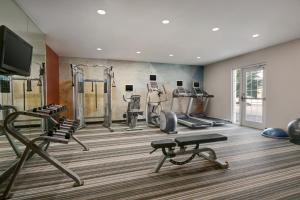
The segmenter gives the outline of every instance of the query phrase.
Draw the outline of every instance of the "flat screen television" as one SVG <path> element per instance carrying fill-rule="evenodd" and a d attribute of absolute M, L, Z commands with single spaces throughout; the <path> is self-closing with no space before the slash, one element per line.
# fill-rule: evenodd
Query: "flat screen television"
<path fill-rule="evenodd" d="M 150 75 L 150 81 L 156 81 L 156 75 Z"/>
<path fill-rule="evenodd" d="M 183 81 L 177 81 L 177 85 L 178 87 L 182 87 L 183 85 Z"/>
<path fill-rule="evenodd" d="M 128 92 L 132 92 L 133 90 L 133 85 L 125 85 L 125 91 Z"/>
<path fill-rule="evenodd" d="M 194 83 L 193 81 L 193 87 L 195 88 L 199 88 L 200 87 L 200 83 L 195 81 Z"/>
<path fill-rule="evenodd" d="M 9 75 L 13 75 L 30 76 L 31 69 L 32 55 L 33 47 L 28 43 L 12 31 L 5 26 L 3 25 L 1 26 L 0 27 L 0 74 Z"/>

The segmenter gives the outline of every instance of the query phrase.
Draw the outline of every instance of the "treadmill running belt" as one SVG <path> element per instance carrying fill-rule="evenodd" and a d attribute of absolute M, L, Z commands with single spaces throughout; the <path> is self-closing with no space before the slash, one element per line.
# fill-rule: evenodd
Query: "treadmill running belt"
<path fill-rule="evenodd" d="M 190 118 L 187 116 L 182 116 L 178 117 L 178 123 L 189 127 L 192 128 L 205 128 L 211 126 L 211 124 L 203 121 L 191 118 Z"/>

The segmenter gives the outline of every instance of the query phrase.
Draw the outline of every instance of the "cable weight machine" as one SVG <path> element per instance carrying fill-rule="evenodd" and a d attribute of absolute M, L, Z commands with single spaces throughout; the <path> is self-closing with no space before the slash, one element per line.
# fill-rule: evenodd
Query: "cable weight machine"
<path fill-rule="evenodd" d="M 87 119 L 96 118 L 103 119 L 103 126 L 107 128 L 111 131 L 114 131 L 111 129 L 112 119 L 112 87 L 115 87 L 113 67 L 108 67 L 101 65 L 91 65 L 81 64 L 75 65 L 71 64 L 72 83 L 73 91 L 73 105 L 74 119 L 80 121 L 79 129 L 85 127 Z M 103 96 L 104 106 L 103 111 L 104 109 L 104 114 L 96 117 L 89 117 L 85 116 L 85 110 L 86 106 L 85 97 L 85 88 L 84 83 L 91 83 L 92 85 L 91 91 L 94 92 L 95 106 L 96 112 L 98 112 L 98 89 L 99 83 L 103 83 L 104 87 Z M 85 79 L 84 72 L 83 68 L 87 68 L 88 67 L 99 67 L 104 68 L 104 79 Z"/>

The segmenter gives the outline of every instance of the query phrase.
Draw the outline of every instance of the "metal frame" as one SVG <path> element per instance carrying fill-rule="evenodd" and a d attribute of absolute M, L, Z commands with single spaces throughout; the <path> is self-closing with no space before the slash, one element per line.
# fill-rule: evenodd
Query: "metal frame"
<path fill-rule="evenodd" d="M 126 113 L 126 124 L 130 127 L 125 130 L 127 131 L 144 130 L 140 127 L 137 127 L 138 116 L 141 115 L 143 115 L 143 111 L 140 111 L 140 102 L 141 96 L 132 94 L 131 95 L 128 99 L 127 94 L 128 93 L 130 92 L 126 92 L 126 97 L 124 94 L 123 96 L 123 100 L 128 103 Z M 133 100 L 137 100 L 138 98 L 138 102 Z M 130 93 L 132 93 L 131 91 Z"/>
<path fill-rule="evenodd" d="M 79 67 L 82 65 L 72 65 L 71 63 L 72 76 L 72 80 L 73 98 L 73 114 L 74 120 L 79 120 L 79 129 L 85 127 L 84 112 L 84 93 L 79 93 L 79 87 L 78 83 L 81 81 L 84 82 L 84 78 L 83 69 Z M 80 98 L 81 100 L 78 99 Z M 81 103 L 82 105 L 79 104 Z"/>
<path fill-rule="evenodd" d="M 155 126 L 159 127 L 159 123 L 155 124 L 151 122 L 150 122 L 148 113 L 149 111 L 149 106 L 151 103 L 154 108 L 155 106 L 155 109 L 153 111 L 154 114 L 156 112 L 157 115 L 160 115 L 160 112 L 164 110 L 163 103 L 168 101 L 167 94 L 164 84 L 159 84 L 157 81 L 149 81 L 149 83 L 147 83 L 147 91 L 146 100 L 145 115 L 146 123 L 148 127 L 150 124 L 150 123 Z M 158 98 L 159 100 L 155 102 L 156 101 L 150 101 L 151 97 L 150 97 L 152 93 L 154 93 L 155 91 L 158 95 L 161 92 L 162 95 L 166 97 L 163 100 L 159 95 Z M 156 83 L 158 87 L 157 89 L 153 89 L 151 86 L 151 83 L 155 83 L 153 82 L 157 82 Z"/>
<path fill-rule="evenodd" d="M 32 140 L 31 140 L 16 130 L 13 125 L 14 120 L 18 117 L 22 115 L 40 118 L 47 119 L 52 121 L 57 124 L 58 122 L 48 115 L 40 113 L 28 112 L 18 111 L 20 112 L 15 112 L 8 115 L 5 120 L 4 126 L 6 131 L 15 138 L 25 145 L 26 147 L 20 159 L 19 159 L 7 170 L 6 170 L 4 174 L 0 176 L 0 184 L 3 182 L 12 174 L 12 176 L 3 194 L 2 198 L 4 199 L 9 198 L 10 191 L 13 186 L 18 175 L 23 166 L 27 160 L 35 154 L 37 154 L 59 170 L 63 173 L 70 177 L 75 182 L 73 186 L 80 186 L 84 184 L 84 183 L 77 174 L 68 168 L 63 164 L 46 152 L 47 147 L 50 142 L 61 143 L 67 144 L 69 140 L 65 139 L 58 138 L 46 136 L 40 136 Z M 41 144 L 37 144 L 40 140 Z M 47 145 L 45 148 L 44 145 Z"/>
<path fill-rule="evenodd" d="M 114 75 L 113 68 L 112 66 L 110 67 L 106 67 L 104 71 L 105 80 L 104 83 L 104 103 L 105 107 L 104 118 L 103 126 L 107 128 L 112 132 L 115 131 L 111 128 L 112 124 L 112 87 L 116 87 L 114 85 Z"/>
<path fill-rule="evenodd" d="M 232 123 L 228 120 L 226 120 L 217 118 L 209 117 L 207 112 L 207 108 L 211 98 L 213 97 L 213 95 L 209 95 L 205 90 L 200 88 L 200 82 L 198 81 L 193 81 L 192 90 L 192 94 L 190 98 L 186 113 L 186 115 L 187 115 L 193 119 L 199 119 L 204 122 L 211 124 L 211 126 L 222 126 L 228 123 Z M 192 106 L 194 101 L 194 99 L 199 100 L 202 102 L 203 107 L 203 111 L 197 115 L 197 113 L 191 113 Z M 194 83 L 196 82 L 199 83 L 199 87 L 194 87 Z M 198 90 L 199 93 L 197 93 L 197 88 Z"/>
<path fill-rule="evenodd" d="M 172 96 L 171 107 L 171 111 L 173 111 L 173 106 L 175 98 L 177 99 L 182 98 L 189 98 L 189 101 L 186 112 L 184 113 L 179 113 L 176 114 L 178 118 L 178 120 L 177 118 L 179 124 L 186 126 L 193 129 L 201 129 L 206 128 L 211 126 L 211 123 L 205 120 L 203 120 L 199 118 L 195 118 L 190 116 L 189 111 L 190 108 L 193 100 L 192 93 L 188 90 L 186 89 L 182 86 L 177 86 L 177 88 L 173 90 Z M 184 93 L 179 93 L 179 89 L 180 90 L 184 91 Z M 180 115 L 184 116 L 182 117 L 178 117 Z"/>
<path fill-rule="evenodd" d="M 104 116 L 94 117 L 92 118 L 102 118 L 104 119 L 103 124 L 103 126 L 107 128 L 111 131 L 113 131 L 112 127 L 111 129 L 112 123 L 112 87 L 115 87 L 114 82 L 114 77 L 113 66 L 109 67 L 101 65 L 95 65 L 79 64 L 75 65 L 71 64 L 72 73 L 73 79 L 72 83 L 73 89 L 73 102 L 74 118 L 80 120 L 81 127 L 80 125 L 79 129 L 85 127 L 84 106 L 84 92 L 82 98 L 83 105 L 82 116 L 75 115 L 78 111 L 79 107 L 78 101 L 76 101 L 76 100 L 78 96 L 78 85 L 76 81 L 78 77 L 78 73 L 79 74 L 83 77 L 83 81 L 86 82 L 103 82 L 104 84 Z M 82 68 L 80 67 L 103 67 L 104 69 L 104 80 L 86 79 L 84 79 L 84 73 Z"/>
<path fill-rule="evenodd" d="M 180 147 L 180 150 L 175 151 L 173 148 L 169 148 L 166 152 L 166 148 L 162 148 L 163 155 L 161 156 L 157 165 L 155 168 L 154 173 L 158 173 L 160 169 L 163 165 L 166 160 L 168 159 L 172 164 L 179 165 L 187 164 L 187 163 L 191 162 L 196 155 L 205 159 L 209 161 L 223 169 L 228 169 L 229 165 L 227 161 L 223 162 L 217 159 L 216 153 L 213 149 L 205 147 L 206 148 L 199 148 L 199 144 L 198 146 L 197 143 L 195 149 L 186 150 L 186 147 Z M 179 162 L 174 160 L 175 157 L 181 155 L 190 155 L 190 157 L 184 161 L 179 161 Z"/>
<path fill-rule="evenodd" d="M 89 151 L 89 148 L 84 144 L 74 135 L 75 131 L 76 130 L 78 129 L 77 125 L 75 126 L 73 126 L 72 121 L 67 120 L 61 124 L 60 125 L 61 129 L 56 130 L 56 133 L 53 135 L 63 135 L 67 133 L 68 133 L 69 130 L 67 129 L 71 129 L 74 128 L 72 132 L 74 132 L 69 136 L 71 136 L 71 140 L 72 139 L 76 142 L 81 146 L 82 146 L 83 150 L 84 151 Z M 45 119 L 43 119 L 44 123 L 44 127 L 43 129 L 45 133 L 52 131 L 53 127 L 50 125 L 53 120 Z M 66 111 L 66 109 L 57 113 L 52 114 L 51 117 L 53 117 L 57 119 L 59 116 L 60 112 L 62 112 Z M 61 106 L 59 105 L 53 105 L 56 106 Z M 51 111 L 51 108 L 47 108 L 50 109 Z M 63 107 L 65 107 L 64 105 Z"/>

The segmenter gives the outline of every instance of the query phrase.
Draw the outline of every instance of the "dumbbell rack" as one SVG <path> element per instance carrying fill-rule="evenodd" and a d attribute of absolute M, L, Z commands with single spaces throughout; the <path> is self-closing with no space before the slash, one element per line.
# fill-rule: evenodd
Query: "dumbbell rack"
<path fill-rule="evenodd" d="M 51 115 L 56 115 L 64 109 L 63 106 L 57 105 L 48 105 L 47 108 L 38 108 L 28 111 L 19 111 L 11 113 L 7 116 L 4 122 L 4 126 L 6 133 L 12 136 L 20 142 L 25 145 L 25 149 L 21 157 L 16 160 L 5 172 L 5 173 L 0 176 L 0 185 L 11 176 L 11 177 L 0 199 L 6 199 L 10 197 L 10 191 L 14 184 L 17 177 L 25 163 L 29 159 L 35 154 L 37 154 L 42 158 L 58 169 L 63 173 L 70 177 L 75 182 L 73 186 L 80 186 L 84 184 L 84 183 L 77 174 L 63 164 L 48 153 L 47 150 L 51 142 L 55 143 L 68 144 L 69 140 L 72 138 L 87 149 L 78 139 L 73 136 L 74 131 L 71 131 L 71 128 L 66 130 L 65 124 L 68 128 L 73 126 L 68 124 L 76 124 L 76 122 L 68 121 L 64 119 L 61 119 L 60 122 L 54 119 Z M 48 127 L 48 132 L 45 132 L 41 135 L 35 138 L 31 139 L 24 135 L 18 130 L 14 127 L 13 122 L 20 116 L 29 116 L 39 118 L 47 121 L 56 129 Z"/>
<path fill-rule="evenodd" d="M 89 151 L 89 148 L 80 141 L 74 134 L 75 132 L 78 128 L 80 124 L 79 120 L 74 120 L 76 121 L 66 119 L 65 117 L 59 118 L 60 113 L 67 111 L 66 106 L 61 105 L 49 104 L 49 105 L 41 107 L 35 108 L 31 111 L 36 112 L 38 112 L 48 114 L 57 121 L 60 123 L 56 124 L 52 122 L 54 121 L 47 119 L 43 119 L 44 123 L 44 134 L 50 136 L 64 136 L 66 140 L 67 139 L 72 139 L 80 145 L 82 146 L 84 151 Z"/>

